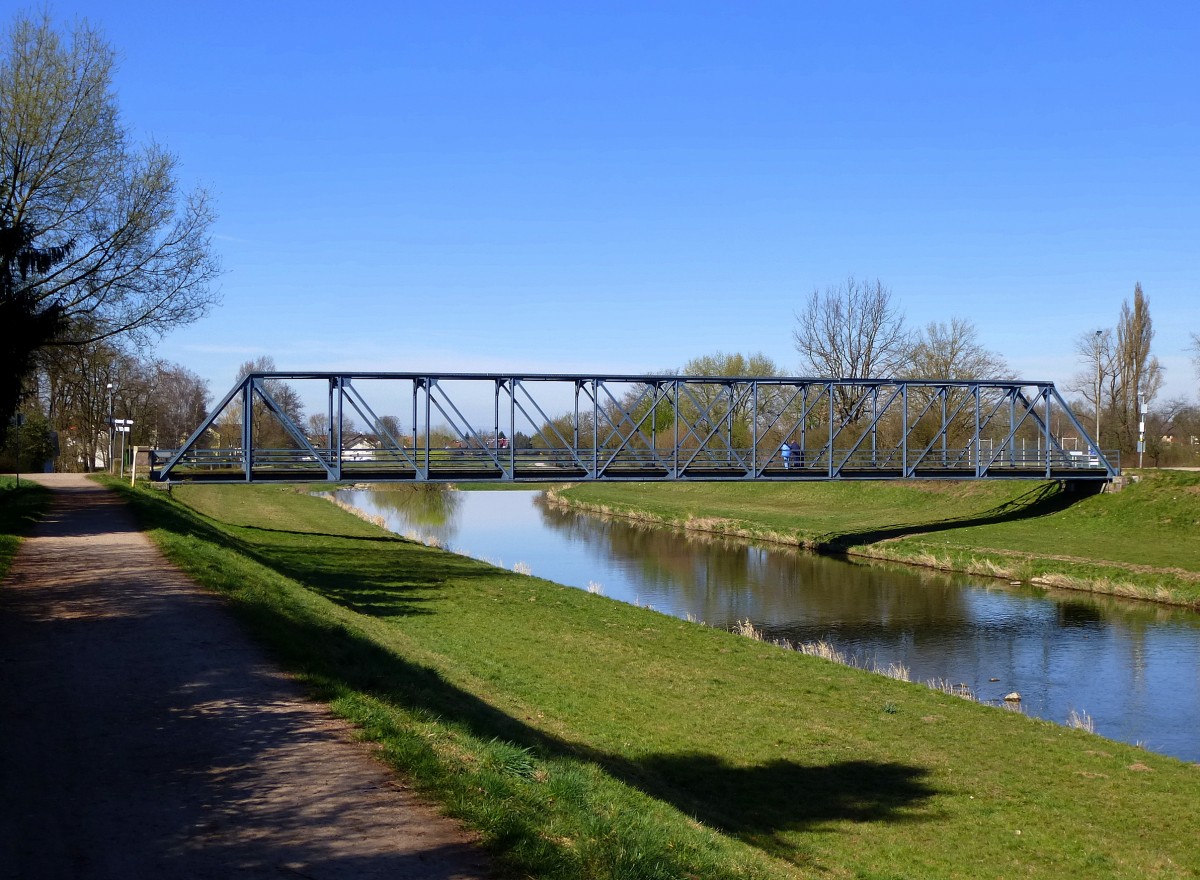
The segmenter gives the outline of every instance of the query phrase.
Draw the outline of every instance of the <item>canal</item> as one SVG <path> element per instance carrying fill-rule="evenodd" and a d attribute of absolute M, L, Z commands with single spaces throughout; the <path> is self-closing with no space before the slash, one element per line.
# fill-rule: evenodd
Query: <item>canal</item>
<path fill-rule="evenodd" d="M 336 493 L 341 500 L 369 514 L 382 516 L 390 530 L 498 565 L 726 630 L 747 619 L 767 636 L 797 643 L 824 640 L 862 665 L 904 665 L 912 681 L 966 685 L 979 701 L 1000 704 L 1008 694 L 1019 692 L 1024 713 L 1064 724 L 1072 713 L 1090 718 L 1097 734 L 1200 763 L 1200 614 L 1168 607 L 1066 591 L 1051 591 L 976 577 L 823 557 L 791 548 L 685 534 L 638 525 L 622 519 L 593 517 L 547 504 L 538 491 L 462 491 L 405 487 L 393 489 L 347 489 Z"/>

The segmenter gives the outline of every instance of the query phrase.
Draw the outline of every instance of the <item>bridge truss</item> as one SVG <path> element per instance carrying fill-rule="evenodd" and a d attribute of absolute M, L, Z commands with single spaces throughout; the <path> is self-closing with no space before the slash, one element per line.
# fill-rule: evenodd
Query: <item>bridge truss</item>
<path fill-rule="evenodd" d="M 165 482 L 212 481 L 508 482 L 729 480 L 764 481 L 923 479 L 1036 479 L 1107 480 L 1119 474 L 1113 458 L 1101 453 L 1051 382 L 737 377 L 278 372 L 250 374 L 233 387 L 195 431 L 174 449 L 152 452 L 152 479 Z M 296 403 L 305 398 L 325 401 L 323 416 L 301 423 Z"/>

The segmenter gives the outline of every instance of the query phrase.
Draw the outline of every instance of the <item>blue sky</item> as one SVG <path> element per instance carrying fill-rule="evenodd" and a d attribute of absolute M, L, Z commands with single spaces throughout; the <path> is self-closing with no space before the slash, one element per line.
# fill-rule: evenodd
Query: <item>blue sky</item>
<path fill-rule="evenodd" d="M 1168 368 L 1165 396 L 1196 396 L 1188 337 L 1200 327 L 1200 6 L 1190 3 L 572 2 L 159 3 L 54 2 L 49 11 L 61 22 L 82 14 L 101 27 L 122 58 L 116 82 L 125 122 L 140 138 L 155 138 L 178 155 L 182 180 L 211 190 L 220 214 L 213 241 L 223 260 L 222 305 L 205 320 L 166 336 L 157 352 L 209 379 L 214 398 L 225 393 L 242 361 L 270 354 L 281 369 L 637 373 L 673 368 L 713 351 L 766 353 L 790 373 L 800 369 L 791 334 L 806 296 L 850 275 L 884 280 L 913 326 L 961 315 L 975 322 L 984 345 L 1004 355 L 1021 378 L 1066 382 L 1080 369 L 1073 340 L 1115 322 L 1140 280 L 1156 324 L 1155 352 Z"/>

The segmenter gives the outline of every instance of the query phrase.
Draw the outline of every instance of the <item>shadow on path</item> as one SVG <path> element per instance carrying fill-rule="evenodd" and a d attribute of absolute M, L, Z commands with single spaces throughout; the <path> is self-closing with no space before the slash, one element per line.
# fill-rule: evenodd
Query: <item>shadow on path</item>
<path fill-rule="evenodd" d="M 136 528 L 127 508 L 114 493 L 81 480 L 78 485 L 55 484 L 52 508 L 21 549 L 0 593 L 0 878 L 189 878 L 302 876 L 324 880 L 403 877 L 415 880 L 464 880 L 489 876 L 486 856 L 476 842 L 397 783 L 325 708 L 314 703 L 253 644 L 220 599 L 198 588 L 169 564 Z"/>

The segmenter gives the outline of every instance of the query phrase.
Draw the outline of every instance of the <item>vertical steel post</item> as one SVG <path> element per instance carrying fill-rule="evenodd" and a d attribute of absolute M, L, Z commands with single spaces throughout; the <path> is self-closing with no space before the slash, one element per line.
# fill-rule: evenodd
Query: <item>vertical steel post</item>
<path fill-rule="evenodd" d="M 1009 389 L 1007 393 L 1009 398 L 1009 423 L 1007 433 L 1009 437 L 1009 460 L 1010 466 L 1015 466 L 1016 462 L 1016 402 L 1014 389 Z"/>
<path fill-rule="evenodd" d="M 800 439 L 799 462 L 802 467 L 806 461 L 805 454 L 807 429 L 808 431 L 809 409 L 807 401 L 809 386 L 808 382 L 802 385 L 801 397 L 802 403 L 800 415 Z"/>
<path fill-rule="evenodd" d="M 948 386 L 941 386 L 939 389 L 941 417 L 941 436 L 942 468 L 948 468 L 948 441 L 949 425 L 947 424 L 948 402 Z"/>
<path fill-rule="evenodd" d="M 751 445 L 751 472 L 756 478 L 759 474 L 757 462 L 758 438 L 759 416 L 759 390 L 760 384 L 758 380 L 754 378 L 752 389 L 752 397 L 751 428 L 752 432 Z"/>
<path fill-rule="evenodd" d="M 331 450 L 332 454 L 330 465 L 332 469 L 332 475 L 335 480 L 340 480 L 342 475 L 342 469 L 344 438 L 343 433 L 344 403 L 343 382 L 348 381 L 344 376 L 337 376 L 332 380 L 336 385 L 336 429 L 334 433 L 334 443 Z"/>
<path fill-rule="evenodd" d="M 419 461 L 418 452 L 418 436 L 417 432 L 418 416 L 418 389 L 420 380 L 416 378 L 412 378 L 412 419 L 411 423 L 412 433 L 412 447 L 414 459 Z M 419 467 L 418 467 L 416 477 L 420 478 Z"/>
<path fill-rule="evenodd" d="M 425 479 L 429 479 L 431 475 L 431 401 L 433 384 L 435 380 L 430 377 L 424 378 L 425 430 Z"/>
<path fill-rule="evenodd" d="M 726 383 L 725 389 L 728 399 L 726 416 L 724 420 L 726 431 L 726 463 L 732 466 L 733 460 L 733 447 L 732 442 L 733 420 L 733 412 L 735 396 L 734 393 L 734 383 Z"/>
<path fill-rule="evenodd" d="M 981 389 L 977 383 L 973 390 L 975 399 L 974 404 L 974 432 L 975 454 L 975 473 L 976 477 L 981 476 L 982 462 L 981 439 L 981 427 L 980 423 L 981 411 Z"/>
<path fill-rule="evenodd" d="M 650 425 L 650 461 L 655 461 L 657 458 L 657 435 L 656 424 L 657 408 L 660 384 L 654 381 L 651 386 Z"/>
<path fill-rule="evenodd" d="M 1040 389 L 1044 404 L 1045 416 L 1044 423 L 1044 427 L 1046 458 L 1046 477 L 1050 478 L 1052 471 L 1051 420 L 1052 413 L 1051 406 L 1051 401 L 1046 387 L 1044 386 Z"/>
<path fill-rule="evenodd" d="M 874 468 L 878 467 L 877 443 L 878 435 L 878 425 L 879 413 L 878 409 L 879 395 L 879 386 L 877 385 L 872 387 L 872 415 L 871 438 L 871 467 Z"/>
<path fill-rule="evenodd" d="M 677 379 L 672 381 L 674 436 L 673 465 L 672 463 L 673 477 L 678 478 L 679 474 L 680 444 L 680 416 L 679 399 L 680 395 L 679 380 Z"/>
<path fill-rule="evenodd" d="M 252 429 L 253 395 L 258 381 L 248 376 L 244 383 L 243 399 L 242 444 L 243 461 L 245 480 L 250 482 L 252 474 L 252 448 L 253 434 Z"/>
<path fill-rule="evenodd" d="M 592 471 L 593 478 L 599 478 L 599 472 L 599 390 L 601 386 L 601 379 L 597 377 L 591 380 L 593 417 L 592 422 L 592 452 L 593 456 Z"/>
<path fill-rule="evenodd" d="M 583 381 L 576 381 L 575 386 L 575 423 L 571 425 L 574 436 L 571 437 L 571 441 L 576 447 L 570 451 L 575 455 L 575 461 L 580 461 L 582 456 L 580 454 L 580 391 L 583 387 Z"/>
<path fill-rule="evenodd" d="M 334 426 L 335 412 L 335 392 L 337 385 L 338 377 L 334 376 L 329 379 L 327 410 L 326 443 L 332 461 L 334 453 L 335 445 L 335 430 Z"/>
<path fill-rule="evenodd" d="M 834 476 L 834 441 L 835 437 L 834 420 L 834 387 L 832 382 L 827 382 L 826 387 L 828 398 L 828 456 L 827 475 L 831 480 Z"/>
<path fill-rule="evenodd" d="M 519 377 L 511 377 L 509 388 L 509 427 L 507 447 L 509 452 L 509 463 L 511 476 L 515 479 L 516 438 L 515 420 L 516 416 L 516 404 L 517 388 L 520 383 Z"/>

